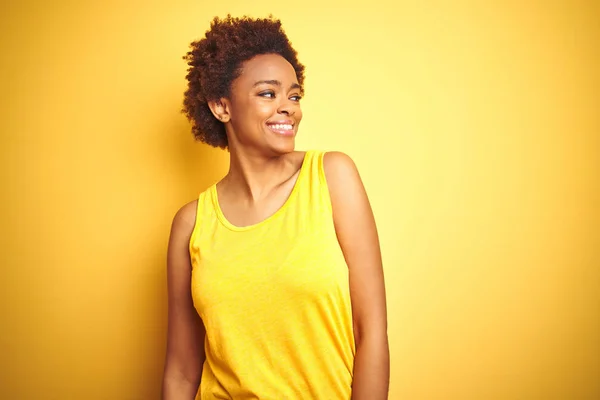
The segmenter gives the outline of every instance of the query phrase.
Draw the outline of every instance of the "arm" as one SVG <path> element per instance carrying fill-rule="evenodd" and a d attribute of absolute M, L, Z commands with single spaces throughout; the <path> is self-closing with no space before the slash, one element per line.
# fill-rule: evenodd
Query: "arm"
<path fill-rule="evenodd" d="M 388 344 L 385 287 L 379 241 L 373 214 L 365 190 L 358 172 L 353 162 L 347 155 L 337 152 L 325 154 L 324 161 L 325 173 L 328 183 L 333 211 L 333 216 L 337 237 L 349 268 L 350 282 L 350 290 L 356 347 L 352 391 L 352 400 L 383 400 L 388 398 L 389 378 L 389 349 Z"/>
<path fill-rule="evenodd" d="M 191 294 L 191 264 L 189 252 L 189 241 L 195 223 L 196 211 L 196 202 L 192 202 L 181 208 L 175 216 L 172 224 L 167 257 L 168 311 L 167 351 L 163 376 L 162 395 L 162 400 L 194 400 L 198 389 L 205 357 L 203 344 L 205 335 L 204 326 L 193 305 Z"/>

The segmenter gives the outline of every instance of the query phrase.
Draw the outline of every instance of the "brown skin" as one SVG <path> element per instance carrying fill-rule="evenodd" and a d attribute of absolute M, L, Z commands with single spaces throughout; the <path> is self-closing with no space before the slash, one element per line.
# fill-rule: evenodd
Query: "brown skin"
<path fill-rule="evenodd" d="M 294 140 L 302 115 L 299 103 L 300 90 L 293 67 L 282 56 L 269 54 L 256 57 L 244 63 L 242 75 L 233 82 L 230 97 L 208 103 L 215 117 L 225 123 L 230 153 L 230 168 L 228 173 L 217 185 L 220 206 L 227 219 L 234 225 L 245 226 L 260 222 L 277 211 L 289 196 L 297 178 L 305 153 L 294 151 Z M 384 279 L 377 231 L 369 202 L 357 169 L 351 159 L 343 153 L 326 153 L 324 161 L 325 173 L 331 196 L 336 232 L 350 272 L 350 286 L 356 348 L 352 400 L 378 400 L 387 399 L 389 377 L 389 357 Z M 196 215 L 196 200 L 182 207 L 174 218 L 168 252 L 169 327 L 163 389 L 163 400 L 190 400 L 194 398 L 199 384 L 204 356 L 204 327 L 193 305 L 190 292 L 191 267 L 188 246 Z M 293 135 L 280 135 L 269 128 L 270 122 L 286 120 L 293 125 Z"/>
<path fill-rule="evenodd" d="M 191 294 L 191 263 L 188 245 L 195 220 L 197 201 L 186 204 L 175 215 L 172 225 L 167 254 L 168 316 L 167 350 L 162 388 L 162 400 L 194 399 L 199 385 L 202 368 L 205 358 L 203 343 L 205 335 L 204 326 L 193 305 Z"/>
<path fill-rule="evenodd" d="M 325 173 L 329 188 L 333 211 L 334 224 L 339 242 L 349 268 L 351 297 L 356 347 L 354 366 L 352 392 L 352 400 L 380 400 L 387 399 L 389 383 L 389 348 L 388 343 L 386 301 L 382 262 L 377 231 L 374 218 L 367 195 L 358 172 L 352 160 L 347 155 L 337 152 L 330 152 L 325 155 L 324 162 Z"/>

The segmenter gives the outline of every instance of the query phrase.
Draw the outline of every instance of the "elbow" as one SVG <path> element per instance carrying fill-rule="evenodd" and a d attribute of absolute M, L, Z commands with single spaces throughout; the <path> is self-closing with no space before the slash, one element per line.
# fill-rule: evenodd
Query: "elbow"
<path fill-rule="evenodd" d="M 353 325 L 353 329 L 355 346 L 358 350 L 364 343 L 375 344 L 379 344 L 383 346 L 387 349 L 389 346 L 388 341 L 387 324 L 383 323 L 378 325 L 372 324 L 371 325 L 358 322 L 355 321 Z"/>
<path fill-rule="evenodd" d="M 165 400 L 185 398 L 194 399 L 199 387 L 201 378 L 201 371 L 187 371 L 167 365 L 163 373 L 162 386 L 162 399 Z"/>

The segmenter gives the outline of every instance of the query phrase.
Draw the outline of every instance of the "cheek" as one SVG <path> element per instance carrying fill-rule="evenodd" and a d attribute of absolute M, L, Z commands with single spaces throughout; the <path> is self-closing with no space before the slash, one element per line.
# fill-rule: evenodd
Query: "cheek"
<path fill-rule="evenodd" d="M 268 102 L 258 100 L 254 100 L 247 103 L 244 112 L 244 116 L 249 123 L 251 121 L 260 123 L 265 121 L 272 117 L 272 116 L 276 111 L 273 104 L 269 104 Z"/>
<path fill-rule="evenodd" d="M 270 118 L 273 113 L 273 107 L 263 102 L 250 99 L 249 101 L 232 103 L 232 114 L 237 123 L 243 125 L 249 124 L 253 125 L 257 123 L 260 123 Z"/>
<path fill-rule="evenodd" d="M 271 117 L 276 111 L 276 109 L 273 104 L 270 104 L 266 102 L 262 102 L 256 105 L 256 114 L 262 119 L 267 119 Z"/>

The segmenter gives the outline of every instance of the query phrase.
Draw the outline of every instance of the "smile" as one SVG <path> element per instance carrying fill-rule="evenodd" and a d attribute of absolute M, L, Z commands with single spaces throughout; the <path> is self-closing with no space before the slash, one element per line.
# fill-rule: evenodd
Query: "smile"
<path fill-rule="evenodd" d="M 294 128 L 292 124 L 267 124 L 270 130 L 281 135 L 293 135 L 294 133 Z"/>

